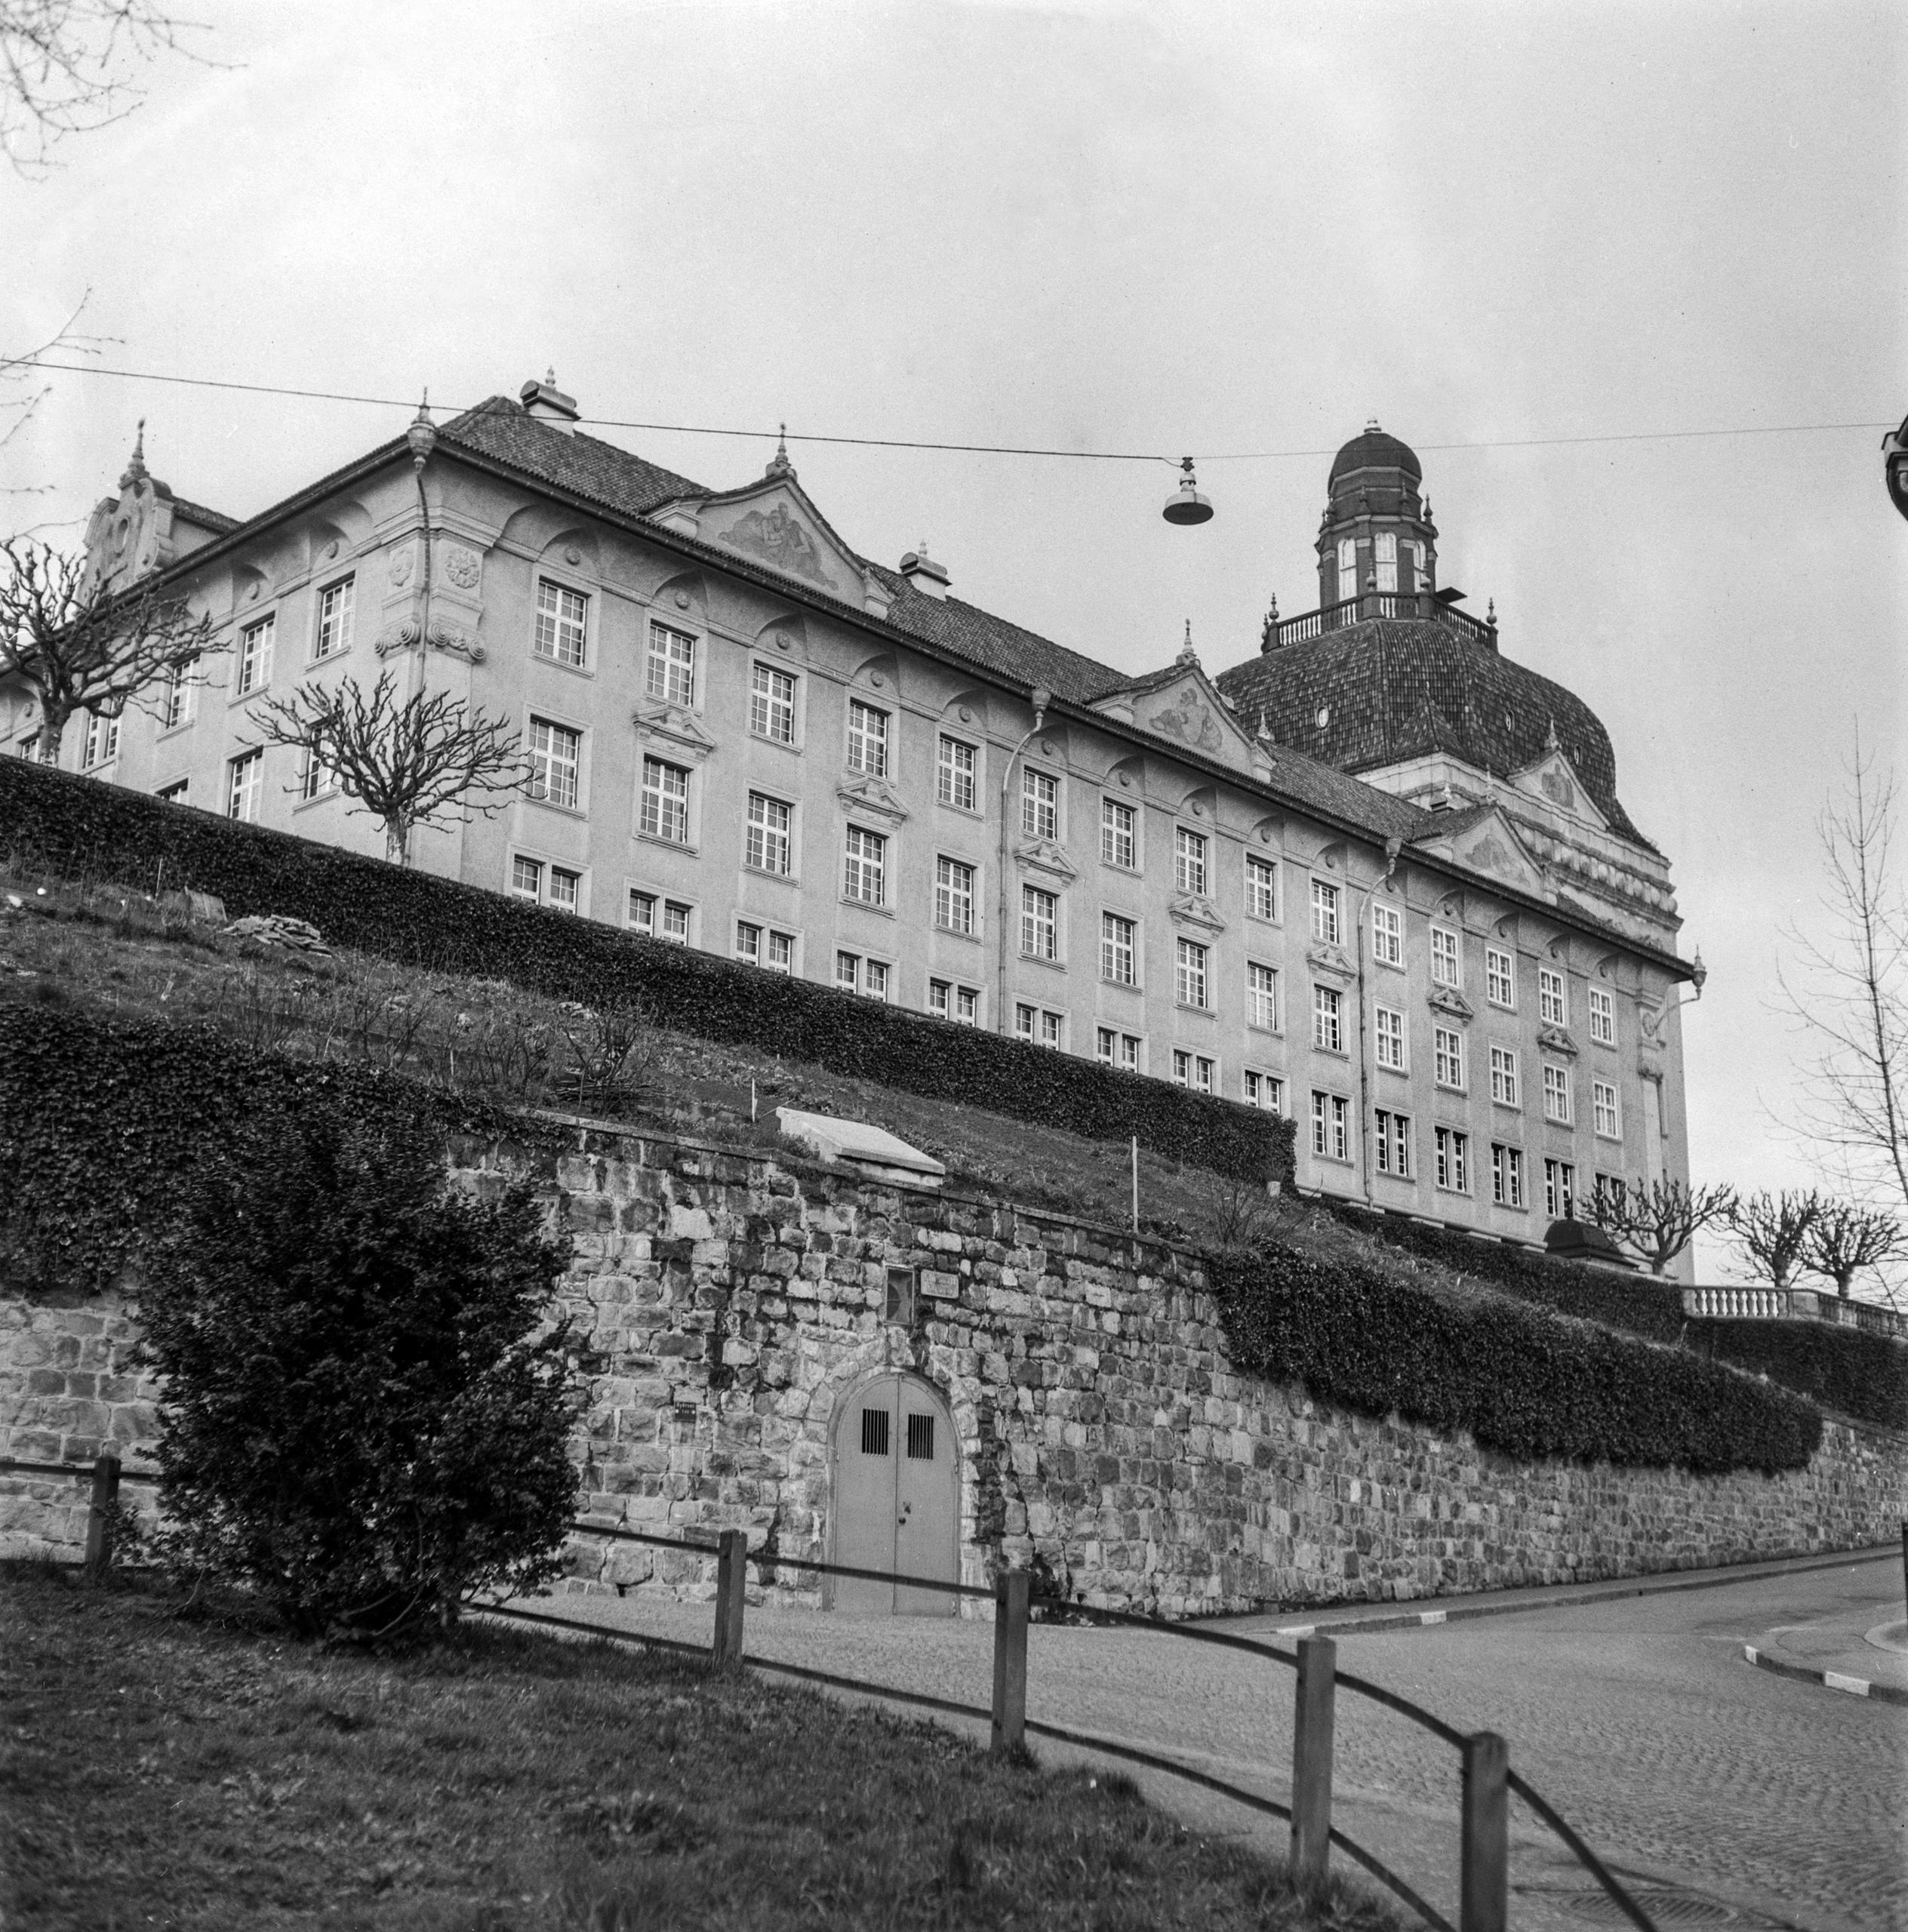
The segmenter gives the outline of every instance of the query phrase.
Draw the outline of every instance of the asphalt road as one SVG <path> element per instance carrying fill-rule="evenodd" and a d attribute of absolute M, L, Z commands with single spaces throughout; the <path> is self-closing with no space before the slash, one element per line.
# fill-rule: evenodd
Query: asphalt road
<path fill-rule="evenodd" d="M 1460 1730 L 1496 1730 L 1509 1739 L 1512 1762 L 1670 1925 L 1780 1926 L 1804 1932 L 1908 1932 L 1908 1710 L 1762 1672 L 1742 1660 L 1741 1647 L 1783 1626 L 1860 1630 L 1901 1616 L 1900 1566 L 1867 1561 L 1688 1592 L 1548 1607 L 1403 1632 L 1338 1633 L 1338 1665 L 1414 1700 Z M 1288 1795 L 1292 1676 L 1288 1669 L 1151 1632 L 1038 1626 L 1029 1634 L 1029 1716 L 1161 1751 L 1278 1800 Z M 1456 1920 L 1459 1764 L 1454 1749 L 1399 1716 L 1341 1690 L 1337 1703 L 1334 1821 Z M 972 1621 L 854 1618 L 805 1611 L 750 1608 L 748 1653 L 983 1706 L 991 1684 L 991 1626 Z M 1590 1879 L 1534 1817 L 1513 1806 L 1512 1923 L 1522 1932 L 1560 1932 L 1610 1923 Z M 1160 1773 L 1139 1774 L 1149 1796 L 1205 1830 L 1245 1835 L 1282 1855 L 1285 1828 Z M 547 1607 L 621 1629 L 707 1641 L 708 1607 L 573 1596 Z M 1287 1619 L 1231 1620 L 1215 1626 L 1261 1636 Z M 1048 1761 L 1078 1755 L 1042 1742 Z"/>

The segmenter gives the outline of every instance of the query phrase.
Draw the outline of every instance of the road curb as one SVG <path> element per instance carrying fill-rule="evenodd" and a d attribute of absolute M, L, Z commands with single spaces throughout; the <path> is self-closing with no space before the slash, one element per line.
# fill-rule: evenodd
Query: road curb
<path fill-rule="evenodd" d="M 1830 1690 L 1882 1701 L 1908 1705 L 1908 1690 L 1879 1684 L 1841 1672 L 1812 1669 L 1773 1659 L 1756 1646 L 1745 1644 L 1742 1647 L 1745 1660 L 1756 1667 L 1784 1677 L 1819 1684 Z"/>

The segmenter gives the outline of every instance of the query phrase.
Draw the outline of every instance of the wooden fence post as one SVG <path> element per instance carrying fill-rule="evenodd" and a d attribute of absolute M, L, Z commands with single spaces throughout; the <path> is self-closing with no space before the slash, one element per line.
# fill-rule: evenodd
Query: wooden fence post
<path fill-rule="evenodd" d="M 1508 1758 L 1506 1741 L 1498 1734 L 1483 1731 L 1466 1739 L 1463 1755 L 1460 1932 L 1506 1932 L 1508 1877 Z"/>
<path fill-rule="evenodd" d="M 996 1616 L 991 1749 L 996 1758 L 1018 1752 L 1023 1746 L 1026 1706 L 1026 1672 L 1030 1574 L 1025 1570 L 1009 1570 L 998 1576 L 996 1581 Z"/>
<path fill-rule="evenodd" d="M 1328 1637 L 1313 1636 L 1298 1641 L 1293 1764 L 1290 1861 L 1294 1880 L 1303 1885 L 1322 1884 L 1328 1874 L 1330 1849 L 1335 1686 L 1335 1642 Z"/>
<path fill-rule="evenodd" d="M 104 1581 L 110 1558 L 109 1528 L 119 1486 L 121 1463 L 116 1447 L 109 1444 L 97 1455 L 94 1466 L 85 1544 L 85 1575 L 88 1586 L 95 1587 Z"/>
<path fill-rule="evenodd" d="M 720 1533 L 718 1545 L 718 1576 L 712 1666 L 719 1669 L 740 1665 L 744 1654 L 744 1620 L 747 1537 L 744 1531 L 728 1531 Z"/>

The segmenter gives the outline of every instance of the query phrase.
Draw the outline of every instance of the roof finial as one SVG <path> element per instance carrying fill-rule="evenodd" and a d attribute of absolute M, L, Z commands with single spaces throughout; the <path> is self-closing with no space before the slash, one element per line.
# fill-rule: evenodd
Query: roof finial
<path fill-rule="evenodd" d="M 1488 598 L 1488 606 L 1486 623 L 1488 627 L 1494 629 L 1496 626 L 1496 621 L 1494 605 L 1494 596 Z"/>
<path fill-rule="evenodd" d="M 787 451 L 786 435 L 786 422 L 780 423 L 777 448 L 765 472 L 770 477 L 793 476 L 794 470 Z"/>
<path fill-rule="evenodd" d="M 1365 433 L 1380 433 L 1380 424 L 1377 418 L 1374 415 L 1368 417 L 1365 426 Z"/>
<path fill-rule="evenodd" d="M 1185 620 L 1185 634 L 1184 641 L 1176 661 L 1181 664 L 1197 665 L 1199 660 L 1192 641 L 1189 617 Z"/>
<path fill-rule="evenodd" d="M 546 368 L 546 384 L 552 389 L 556 388 L 556 381 L 553 365 L 549 365 Z"/>
<path fill-rule="evenodd" d="M 1271 742 L 1271 735 L 1269 730 L 1266 711 L 1263 705 L 1260 709 L 1257 736 L 1260 740 L 1268 743 Z"/>
<path fill-rule="evenodd" d="M 1547 752 L 1556 752 L 1560 748 L 1559 741 L 1555 728 L 1554 715 L 1549 719 L 1545 743 L 1545 749 Z"/>
<path fill-rule="evenodd" d="M 145 418 L 138 419 L 135 446 L 120 481 L 122 489 L 146 480 L 148 472 L 144 457 L 143 445 Z"/>

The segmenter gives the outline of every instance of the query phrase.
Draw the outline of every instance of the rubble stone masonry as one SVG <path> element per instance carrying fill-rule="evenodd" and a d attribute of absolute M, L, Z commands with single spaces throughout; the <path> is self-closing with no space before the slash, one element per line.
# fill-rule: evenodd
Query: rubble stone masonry
<path fill-rule="evenodd" d="M 561 1302 L 602 1358 L 574 1449 L 587 1518 L 670 1534 L 746 1526 L 752 1546 L 810 1558 L 829 1555 L 829 1426 L 838 1401 L 872 1372 L 903 1369 L 933 1382 L 950 1406 L 959 1443 L 962 1577 L 983 1583 L 999 1564 L 1031 1564 L 1094 1601 L 1181 1614 L 1343 1598 L 1380 1598 L 1624 1575 L 1870 1544 L 1894 1536 L 1908 1475 L 1908 1439 L 1832 1420 L 1808 1468 L 1774 1476 L 1519 1463 L 1415 1425 L 1351 1415 L 1233 1371 L 1197 1254 L 1001 1201 L 901 1189 L 790 1155 L 595 1133 L 544 1179 L 574 1254 Z M 0 1457 L 80 1460 L 116 1440 L 131 1468 L 150 1460 L 153 1391 L 125 1367 L 135 1328 L 131 1306 L 115 1296 L 53 1301 L 0 1294 Z M 84 1486 L 72 1481 L 0 1475 L 0 1555 L 76 1555 L 84 1531 Z M 569 1589 L 637 1588 L 699 1597 L 713 1588 L 707 1558 L 581 1538 L 569 1550 Z M 512 1170 L 507 1158 L 469 1149 L 463 1185 L 499 1189 Z M 785 1569 L 776 1594 L 813 1601 L 814 1580 Z"/>

